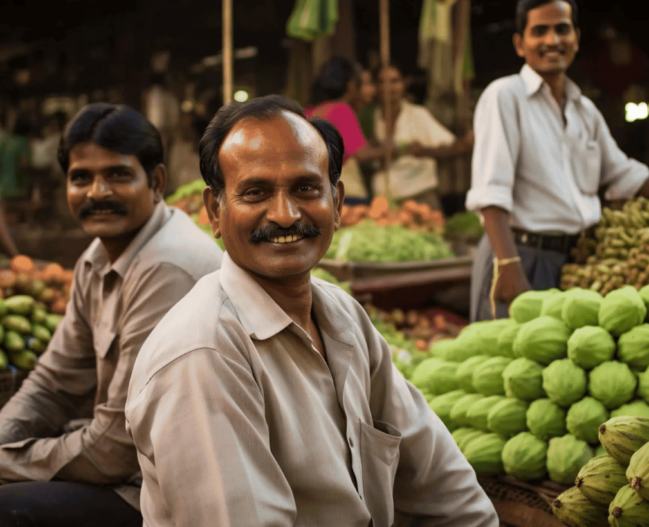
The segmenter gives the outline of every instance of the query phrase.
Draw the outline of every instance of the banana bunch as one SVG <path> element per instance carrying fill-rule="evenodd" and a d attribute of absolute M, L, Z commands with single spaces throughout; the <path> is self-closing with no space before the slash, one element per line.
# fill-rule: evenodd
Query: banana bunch
<path fill-rule="evenodd" d="M 565 264 L 562 270 L 561 288 L 565 290 L 574 287 L 588 288 L 605 295 L 609 292 L 627 285 L 631 285 L 638 289 L 649 283 L 649 200 L 642 198 L 627 201 L 619 211 L 604 207 L 601 221 L 595 230 L 595 239 L 586 238 L 581 241 L 573 255 L 577 263 Z"/>

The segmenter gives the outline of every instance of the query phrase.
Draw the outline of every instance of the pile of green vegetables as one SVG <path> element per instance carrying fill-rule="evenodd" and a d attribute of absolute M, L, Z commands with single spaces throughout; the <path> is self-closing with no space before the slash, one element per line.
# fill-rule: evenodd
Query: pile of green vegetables
<path fill-rule="evenodd" d="M 610 293 L 604 298 L 598 292 L 576 288 L 565 292 L 556 290 L 527 292 L 519 296 L 511 305 L 509 319 L 474 323 L 463 330 L 457 338 L 439 341 L 431 347 L 432 357 L 423 360 L 412 372 L 409 379 L 426 396 L 430 406 L 451 431 L 460 448 L 479 475 L 491 475 L 504 472 L 524 480 L 548 478 L 562 484 L 572 484 L 581 468 L 597 453 L 604 453 L 598 438 L 599 427 L 613 416 L 649 416 L 649 324 L 645 323 L 649 301 L 649 286 L 640 291 L 628 286 Z"/>
<path fill-rule="evenodd" d="M 482 236 L 484 229 L 479 217 L 476 213 L 469 211 L 457 213 L 445 221 L 445 229 L 448 234 L 462 235 L 466 236 L 477 237 Z"/>
<path fill-rule="evenodd" d="M 0 299 L 0 358 L 0 371 L 6 370 L 11 365 L 21 369 L 30 370 L 34 368 L 40 354 L 44 352 L 51 337 L 63 316 L 48 313 L 44 304 L 27 295 L 16 295 L 6 299 Z"/>
<path fill-rule="evenodd" d="M 436 234 L 414 231 L 398 225 L 386 226 L 379 226 L 371 221 L 364 221 L 352 227 L 343 228 L 335 232 L 331 245 L 325 256 L 326 259 L 341 261 L 387 263 L 428 261 L 444 259 L 453 256 L 451 249 L 444 239 Z"/>

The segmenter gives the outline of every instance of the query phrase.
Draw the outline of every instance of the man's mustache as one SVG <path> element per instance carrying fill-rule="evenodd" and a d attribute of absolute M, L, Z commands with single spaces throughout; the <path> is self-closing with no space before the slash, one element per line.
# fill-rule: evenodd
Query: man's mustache
<path fill-rule="evenodd" d="M 560 46 L 556 46 L 558 47 L 542 47 L 538 50 L 542 53 L 555 52 L 563 53 L 564 52 L 564 48 Z"/>
<path fill-rule="evenodd" d="M 322 230 L 316 226 L 301 222 L 296 222 L 288 228 L 284 228 L 274 225 L 268 225 L 255 230 L 250 236 L 250 243 L 271 242 L 274 238 L 293 236 L 297 236 L 305 238 L 312 238 L 322 234 Z"/>
<path fill-rule="evenodd" d="M 115 214 L 124 216 L 128 215 L 128 210 L 125 205 L 119 202 L 109 201 L 98 201 L 90 200 L 82 205 L 79 211 L 79 216 L 82 220 L 97 212 L 105 211 L 109 211 Z"/>

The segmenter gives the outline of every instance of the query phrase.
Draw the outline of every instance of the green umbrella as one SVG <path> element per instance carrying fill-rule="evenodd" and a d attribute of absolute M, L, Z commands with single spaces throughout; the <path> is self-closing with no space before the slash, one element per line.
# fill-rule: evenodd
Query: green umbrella
<path fill-rule="evenodd" d="M 287 34 L 291 37 L 311 41 L 324 36 L 332 35 L 335 30 L 335 26 L 338 20 L 338 7 L 337 0 L 297 0 L 294 8 L 287 23 Z"/>

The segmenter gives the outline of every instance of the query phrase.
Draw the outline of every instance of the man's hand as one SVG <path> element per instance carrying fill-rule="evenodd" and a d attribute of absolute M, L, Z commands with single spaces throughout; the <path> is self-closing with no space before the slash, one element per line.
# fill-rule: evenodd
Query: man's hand
<path fill-rule="evenodd" d="M 496 301 L 510 305 L 517 296 L 524 292 L 532 289 L 531 285 L 528 280 L 520 262 L 499 267 L 499 275 L 494 294 Z"/>

